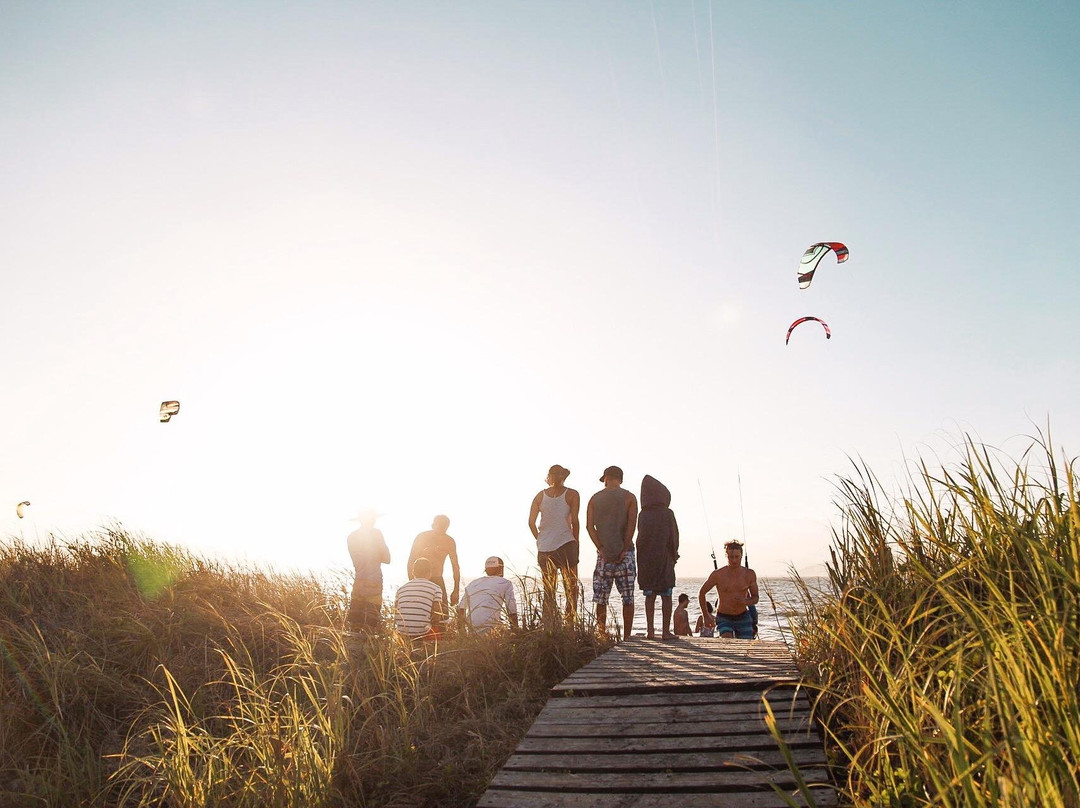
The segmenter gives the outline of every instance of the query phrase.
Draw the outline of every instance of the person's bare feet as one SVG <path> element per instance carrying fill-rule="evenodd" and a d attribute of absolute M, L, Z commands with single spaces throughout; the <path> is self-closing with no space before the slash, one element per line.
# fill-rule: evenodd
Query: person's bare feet
<path fill-rule="evenodd" d="M 676 635 L 672 633 L 668 632 L 664 632 L 662 636 L 662 640 L 669 640 L 676 639 Z"/>
<path fill-rule="evenodd" d="M 657 638 L 655 632 L 651 633 L 646 634 L 646 639 L 650 639 L 654 640 Z"/>

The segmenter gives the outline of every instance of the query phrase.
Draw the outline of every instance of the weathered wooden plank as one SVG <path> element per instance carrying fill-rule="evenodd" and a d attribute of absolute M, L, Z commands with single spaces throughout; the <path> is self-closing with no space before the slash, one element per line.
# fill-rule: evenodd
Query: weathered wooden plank
<path fill-rule="evenodd" d="M 575 696 L 594 695 L 642 695 L 666 691 L 685 693 L 708 693 L 743 689 L 748 687 L 760 690 L 781 682 L 775 679 L 762 679 L 741 683 L 712 682 L 695 685 L 677 685 L 662 683 L 653 684 L 643 683 L 627 683 L 613 684 L 595 683 L 567 689 Z"/>
<path fill-rule="evenodd" d="M 701 790 L 725 791 L 768 790 L 773 783 L 781 788 L 795 788 L 793 775 L 788 770 L 748 771 L 730 767 L 709 772 L 607 773 L 539 772 L 500 770 L 492 782 L 493 787 L 587 792 L 618 791 L 664 792 L 671 793 Z M 801 771 L 806 782 L 827 783 L 827 775 L 824 768 L 814 768 Z"/>
<path fill-rule="evenodd" d="M 764 707 L 758 704 L 749 703 L 738 705 L 716 705 L 705 708 L 698 705 L 685 706 L 640 707 L 633 710 L 610 709 L 606 710 L 543 710 L 536 720 L 541 722 L 554 721 L 565 723 L 594 723 L 612 720 L 620 722 L 698 722 L 702 721 L 763 719 L 766 714 Z M 809 717 L 809 706 L 793 711 L 785 709 L 781 711 L 785 717 Z"/>
<path fill-rule="evenodd" d="M 808 704 L 809 700 L 805 690 L 797 690 L 791 687 L 776 687 L 767 692 L 737 690 L 716 692 L 684 693 L 663 691 L 655 693 L 626 696 L 608 696 L 583 694 L 578 697 L 562 696 L 550 699 L 544 709 L 593 709 L 597 708 L 632 709 L 642 706 L 691 705 L 717 705 L 759 703 L 766 697 L 775 709 L 778 703 L 791 703 Z"/>
<path fill-rule="evenodd" d="M 640 753 L 636 751 L 622 754 L 569 753 L 561 754 L 525 754 L 519 750 L 504 763 L 504 769 L 541 771 L 550 770 L 582 772 L 631 771 L 635 772 L 692 771 L 709 771 L 721 767 L 731 767 L 754 770 L 788 768 L 783 753 L 778 750 L 743 751 L 735 750 L 705 752 L 687 751 Z M 827 763 L 823 748 L 803 748 L 792 751 L 792 756 L 799 768 L 822 767 Z"/>
<path fill-rule="evenodd" d="M 538 721 L 533 724 L 528 734 L 534 736 L 605 737 L 661 736 L 699 735 L 769 734 L 763 720 L 746 720 L 712 721 L 674 724 L 661 722 L 613 721 L 601 724 L 590 724 Z M 777 718 L 777 727 L 782 734 L 808 732 L 814 727 L 808 720 Z"/>
<path fill-rule="evenodd" d="M 742 751 L 773 750 L 777 748 L 775 740 L 764 731 L 755 735 L 731 734 L 700 736 L 691 735 L 675 737 L 577 737 L 526 735 L 517 748 L 518 752 L 525 753 L 598 752 L 602 753 L 631 752 L 646 754 L 657 752 L 716 751 Z M 796 736 L 789 736 L 786 740 L 792 749 L 807 748 L 822 749 L 821 739 L 815 734 L 802 733 Z"/>
<path fill-rule="evenodd" d="M 477 808 L 789 808 L 789 803 L 773 792 L 733 792 L 717 793 L 703 792 L 681 795 L 677 798 L 669 794 L 616 793 L 576 793 L 489 789 L 477 804 Z M 810 790 L 818 808 L 834 808 L 838 803 L 835 792 L 830 789 L 820 788 Z M 796 805 L 804 807 L 807 803 L 800 796 L 792 795 Z"/>

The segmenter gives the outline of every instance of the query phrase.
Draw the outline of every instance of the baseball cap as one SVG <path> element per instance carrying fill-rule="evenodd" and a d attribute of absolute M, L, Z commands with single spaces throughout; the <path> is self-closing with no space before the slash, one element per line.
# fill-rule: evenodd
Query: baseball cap
<path fill-rule="evenodd" d="M 624 477 L 622 469 L 617 466 L 608 466 L 605 470 L 599 481 L 604 482 L 607 477 L 610 476 L 621 481 Z"/>
<path fill-rule="evenodd" d="M 494 569 L 503 566 L 504 564 L 503 560 L 500 557 L 494 556 L 488 558 L 485 562 L 485 570 L 490 569 Z"/>

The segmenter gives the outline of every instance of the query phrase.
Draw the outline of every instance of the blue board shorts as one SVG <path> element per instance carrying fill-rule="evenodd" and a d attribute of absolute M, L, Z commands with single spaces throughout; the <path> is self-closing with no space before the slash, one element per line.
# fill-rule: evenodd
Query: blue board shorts
<path fill-rule="evenodd" d="M 743 614 L 735 616 L 718 613 L 714 615 L 716 622 L 716 635 L 721 637 L 725 632 L 733 633 L 735 638 L 742 639 L 753 639 L 753 618 L 751 612 L 748 608 Z"/>
<path fill-rule="evenodd" d="M 658 595 L 662 597 L 671 597 L 673 592 L 673 587 L 672 587 L 662 591 L 657 591 L 646 589 L 642 589 L 642 593 L 647 597 Z"/>
<path fill-rule="evenodd" d="M 636 575 L 636 564 L 634 551 L 627 551 L 620 563 L 605 563 L 602 558 L 598 555 L 593 575 L 593 600 L 596 605 L 607 605 L 613 582 L 618 590 L 624 605 L 633 604 L 635 599 L 634 586 Z"/>

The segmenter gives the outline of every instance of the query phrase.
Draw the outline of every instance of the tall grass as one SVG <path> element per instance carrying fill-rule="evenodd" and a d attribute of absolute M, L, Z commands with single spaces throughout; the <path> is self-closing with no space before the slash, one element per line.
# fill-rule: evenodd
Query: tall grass
<path fill-rule="evenodd" d="M 846 798 L 857 806 L 1080 806 L 1080 527 L 1074 463 L 1059 463 L 1048 442 L 1039 440 L 1018 462 L 967 440 L 958 463 L 938 470 L 920 463 L 903 494 L 892 498 L 865 465 L 837 485 L 843 520 L 833 536 L 827 596 L 814 595 L 803 583 L 803 605 L 792 626 L 799 665 L 818 689 L 816 709 L 828 735 Z"/>
<path fill-rule="evenodd" d="M 346 602 L 311 578 L 275 575 L 216 564 L 114 529 L 70 543 L 37 548 L 15 542 L 0 547 L 0 806 L 199 806 L 472 805 L 542 706 L 550 687 L 608 646 L 584 623 L 547 629 L 538 624 L 539 604 L 525 597 L 525 629 L 516 635 L 461 636 L 417 650 L 388 630 L 369 636 L 345 632 Z"/>

